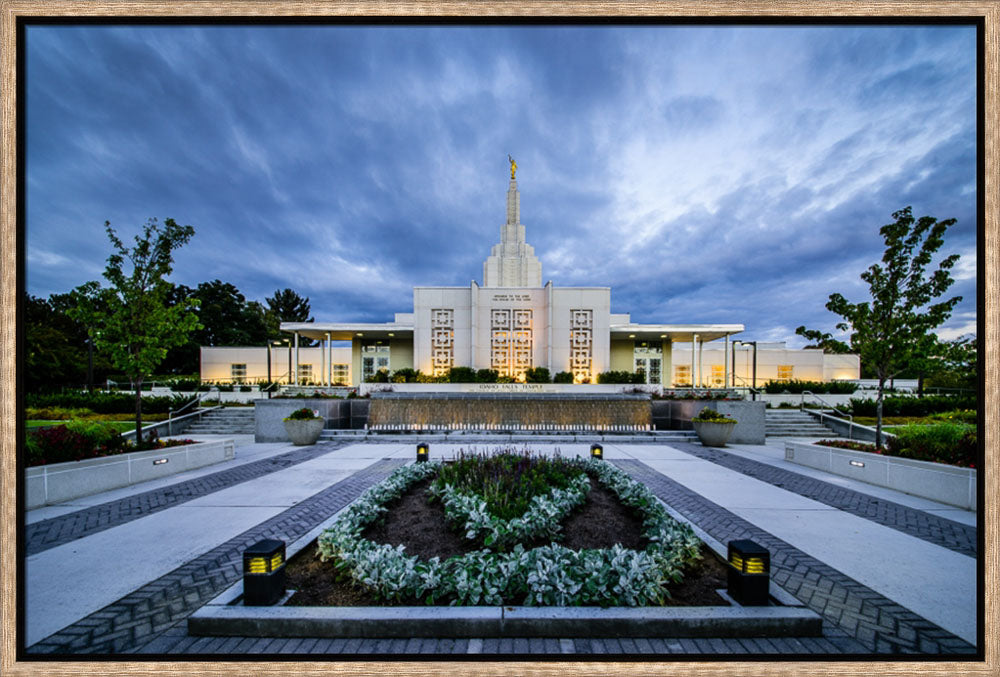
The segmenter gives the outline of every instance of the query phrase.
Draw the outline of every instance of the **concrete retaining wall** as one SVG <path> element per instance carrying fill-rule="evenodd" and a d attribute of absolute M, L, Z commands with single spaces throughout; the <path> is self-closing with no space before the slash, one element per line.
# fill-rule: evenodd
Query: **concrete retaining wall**
<path fill-rule="evenodd" d="M 255 400 L 255 442 L 289 442 L 282 420 L 292 412 L 303 407 L 318 411 L 325 420 L 325 427 L 333 429 L 363 429 L 367 423 L 370 401 L 366 399 L 291 398 L 287 399 Z"/>
<path fill-rule="evenodd" d="M 156 450 L 145 451 L 27 468 L 25 477 L 26 497 L 26 508 L 31 509 L 175 474 L 232 459 L 234 455 L 234 440 L 224 439 Z"/>
<path fill-rule="evenodd" d="M 977 510 L 977 470 L 936 463 L 803 443 L 785 442 L 785 459 L 790 462 L 937 501 L 969 510 Z"/>
<path fill-rule="evenodd" d="M 740 444 L 765 444 L 765 403 L 760 401 L 718 400 L 653 400 L 652 405 L 652 422 L 655 430 L 693 430 L 691 419 L 707 407 L 738 420 L 729 442 Z"/>

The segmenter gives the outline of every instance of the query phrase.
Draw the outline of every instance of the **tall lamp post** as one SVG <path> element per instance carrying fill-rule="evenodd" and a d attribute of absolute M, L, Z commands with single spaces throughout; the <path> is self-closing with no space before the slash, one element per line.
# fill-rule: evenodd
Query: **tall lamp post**
<path fill-rule="evenodd" d="M 757 362 L 757 341 L 752 341 L 734 340 L 732 349 L 733 369 L 734 376 L 735 378 L 736 360 L 735 362 L 736 348 L 736 344 L 738 343 L 742 345 L 753 345 L 752 377 L 751 392 L 752 397 L 752 401 L 756 401 L 756 384 Z"/>
<path fill-rule="evenodd" d="M 272 340 L 268 339 L 266 343 L 267 345 L 267 380 L 270 387 L 272 375 L 271 363 L 272 361 L 272 346 L 284 345 L 289 340 L 287 339 Z M 291 370 L 291 347 L 289 344 L 289 374 Z M 271 391 L 269 388 L 268 393 L 268 399 L 271 399 Z"/>

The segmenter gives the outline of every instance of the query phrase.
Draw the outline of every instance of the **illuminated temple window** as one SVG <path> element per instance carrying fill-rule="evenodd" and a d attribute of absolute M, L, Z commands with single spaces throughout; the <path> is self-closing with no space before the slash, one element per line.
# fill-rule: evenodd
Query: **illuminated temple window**
<path fill-rule="evenodd" d="M 777 368 L 777 380 L 782 381 L 790 381 L 793 377 L 793 373 L 794 365 L 779 365 Z"/>
<path fill-rule="evenodd" d="M 523 380 L 525 371 L 533 367 L 533 311 L 529 309 L 493 309 L 491 313 L 491 367 L 501 375 Z"/>
<path fill-rule="evenodd" d="M 593 310 L 587 309 L 571 309 L 570 314 L 570 370 L 576 383 L 589 382 L 592 376 L 593 348 Z"/>
<path fill-rule="evenodd" d="M 431 336 L 432 372 L 434 376 L 445 375 L 454 365 L 454 309 L 432 309 L 431 314 Z"/>
<path fill-rule="evenodd" d="M 676 365 L 674 368 L 674 385 L 679 386 L 691 386 L 691 369 L 690 365 Z"/>
<path fill-rule="evenodd" d="M 710 382 L 713 387 L 720 387 L 725 385 L 725 365 L 711 365 Z"/>

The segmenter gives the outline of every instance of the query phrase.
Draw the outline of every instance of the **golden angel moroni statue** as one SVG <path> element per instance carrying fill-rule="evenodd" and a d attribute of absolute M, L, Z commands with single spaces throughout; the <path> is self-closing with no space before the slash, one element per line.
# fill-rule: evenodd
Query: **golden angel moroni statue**
<path fill-rule="evenodd" d="M 511 180 L 515 179 L 515 176 L 517 168 L 517 164 L 510 154 L 508 154 L 508 159 L 510 163 L 511 167 Z"/>

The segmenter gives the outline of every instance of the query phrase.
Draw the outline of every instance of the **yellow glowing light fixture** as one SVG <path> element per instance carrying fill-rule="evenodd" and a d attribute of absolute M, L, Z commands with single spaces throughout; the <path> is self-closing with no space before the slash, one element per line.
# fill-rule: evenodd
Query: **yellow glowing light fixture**
<path fill-rule="evenodd" d="M 768 550 L 751 539 L 729 541 L 727 556 L 729 566 L 727 575 L 728 591 L 731 597 L 740 604 L 747 606 L 764 606 L 768 604 L 770 575 L 770 556 Z"/>
<path fill-rule="evenodd" d="M 424 462 L 428 461 L 429 457 L 429 446 L 426 442 L 422 442 L 417 445 L 416 450 L 416 462 Z"/>
<path fill-rule="evenodd" d="M 590 453 L 592 458 L 596 460 L 603 460 L 603 446 L 597 443 L 591 444 Z"/>
<path fill-rule="evenodd" d="M 273 539 L 264 539 L 248 547 L 243 554 L 244 588 L 244 606 L 263 606 L 276 604 L 285 593 L 285 542 Z"/>

